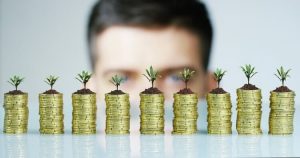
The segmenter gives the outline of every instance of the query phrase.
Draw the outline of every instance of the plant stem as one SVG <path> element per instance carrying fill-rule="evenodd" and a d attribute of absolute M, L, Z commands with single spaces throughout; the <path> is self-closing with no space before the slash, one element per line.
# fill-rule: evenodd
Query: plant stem
<path fill-rule="evenodd" d="M 282 80 L 282 86 L 284 86 L 284 80 Z"/>
<path fill-rule="evenodd" d="M 86 89 L 86 83 L 84 83 L 84 89 Z"/>
<path fill-rule="evenodd" d="M 15 86 L 15 90 L 17 91 L 17 87 L 19 86 Z"/>
<path fill-rule="evenodd" d="M 152 80 L 151 83 L 152 89 L 154 85 L 154 80 Z"/>
<path fill-rule="evenodd" d="M 53 85 L 52 84 L 50 90 L 54 89 L 53 88 Z"/>
<path fill-rule="evenodd" d="M 185 87 L 187 90 L 187 83 L 189 82 L 185 81 Z"/>
<path fill-rule="evenodd" d="M 220 81 L 218 81 L 217 85 L 217 89 L 218 87 L 219 89 Z"/>
<path fill-rule="evenodd" d="M 117 92 L 118 90 L 118 85 L 116 86 L 117 88 Z"/>
<path fill-rule="evenodd" d="M 249 86 L 250 82 L 250 80 L 249 82 L 250 78 L 247 78 L 247 82 Z"/>

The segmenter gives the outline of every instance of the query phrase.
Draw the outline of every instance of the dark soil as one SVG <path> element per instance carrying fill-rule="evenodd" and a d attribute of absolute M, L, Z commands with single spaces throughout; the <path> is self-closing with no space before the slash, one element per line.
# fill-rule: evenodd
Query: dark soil
<path fill-rule="evenodd" d="M 81 89 L 75 92 L 74 94 L 95 94 L 95 92 L 94 92 L 89 89 L 82 88 L 84 89 Z"/>
<path fill-rule="evenodd" d="M 187 88 L 183 88 L 185 89 L 181 89 L 178 93 L 177 91 L 177 94 L 194 94 L 194 93 L 191 89 Z"/>
<path fill-rule="evenodd" d="M 158 94 L 162 93 L 160 90 L 154 87 L 152 88 L 153 87 L 146 89 L 142 92 L 140 93 L 145 94 Z"/>
<path fill-rule="evenodd" d="M 257 90 L 258 88 L 254 85 L 250 84 L 246 84 L 242 87 L 241 88 L 241 89 L 246 90 Z"/>
<path fill-rule="evenodd" d="M 14 91 L 10 91 L 5 94 L 14 95 L 18 95 L 23 94 L 25 93 L 19 90 L 12 90 Z"/>
<path fill-rule="evenodd" d="M 55 90 L 53 88 L 52 90 L 48 90 L 43 93 L 44 94 L 58 94 L 60 93 Z"/>
<path fill-rule="evenodd" d="M 282 86 L 278 87 L 274 90 L 272 91 L 275 92 L 291 92 L 291 90 L 286 86 Z"/>
<path fill-rule="evenodd" d="M 216 88 L 212 90 L 211 89 L 210 93 L 215 94 L 223 94 L 228 93 L 222 88 Z"/>
<path fill-rule="evenodd" d="M 108 94 L 114 95 L 118 95 L 125 94 L 122 90 L 116 90 L 112 91 L 109 93 Z"/>

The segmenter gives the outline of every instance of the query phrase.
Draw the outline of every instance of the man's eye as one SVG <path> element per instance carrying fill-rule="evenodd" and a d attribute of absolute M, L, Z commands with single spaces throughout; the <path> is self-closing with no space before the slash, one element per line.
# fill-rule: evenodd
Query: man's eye
<path fill-rule="evenodd" d="M 129 78 L 127 77 L 129 76 L 121 76 L 124 78 L 124 82 L 127 82 Z"/>
<path fill-rule="evenodd" d="M 168 75 L 167 79 L 169 79 L 173 81 L 177 81 L 175 82 L 180 81 L 180 77 L 176 74 L 171 74 L 169 75 Z"/>

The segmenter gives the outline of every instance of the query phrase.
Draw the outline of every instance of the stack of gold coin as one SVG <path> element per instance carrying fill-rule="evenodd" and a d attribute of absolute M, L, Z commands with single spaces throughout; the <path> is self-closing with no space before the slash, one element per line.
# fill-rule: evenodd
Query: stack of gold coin
<path fill-rule="evenodd" d="M 260 134 L 262 133 L 261 126 L 261 117 L 262 113 L 261 109 L 262 107 L 261 105 L 262 103 L 261 98 L 262 100 L 261 90 L 259 89 L 253 90 L 249 90 L 237 89 L 237 120 L 236 127 L 239 134 Z"/>
<path fill-rule="evenodd" d="M 40 133 L 45 134 L 63 134 L 64 132 L 64 126 L 63 101 L 63 94 L 59 93 L 55 94 L 45 94 L 41 93 L 43 94 L 39 94 L 39 104 L 40 124 Z"/>
<path fill-rule="evenodd" d="M 75 134 L 95 134 L 96 132 L 96 115 L 97 111 L 96 102 L 96 94 L 77 94 L 73 93 L 72 98 L 72 104 L 73 108 L 72 117 L 72 133 Z"/>
<path fill-rule="evenodd" d="M 229 93 L 218 94 L 208 93 L 207 98 L 206 96 L 207 102 L 207 109 L 208 113 L 207 117 L 208 127 L 207 125 L 208 133 L 211 134 L 231 134 L 232 132 L 232 126 L 231 117 L 232 113 L 231 111 L 232 105 L 230 95 Z"/>
<path fill-rule="evenodd" d="M 125 94 L 105 94 L 106 110 L 106 127 L 105 132 L 108 134 L 128 134 L 130 129 L 130 107 L 129 96 L 126 92 Z"/>
<path fill-rule="evenodd" d="M 294 97 L 295 99 L 295 94 L 293 91 L 289 92 L 276 92 L 272 91 L 271 93 L 270 100 L 270 109 L 271 109 L 269 117 L 269 134 L 275 134 L 279 135 L 292 134 L 293 132 L 293 121 L 295 109 L 294 104 L 295 104 Z"/>
<path fill-rule="evenodd" d="M 4 123 L 4 127 L 3 132 L 6 133 L 11 134 L 26 133 L 28 128 L 28 112 L 29 114 L 28 105 L 28 95 L 27 93 L 21 94 L 7 94 L 7 92 L 4 96 L 4 106 L 5 112 Z"/>
<path fill-rule="evenodd" d="M 141 134 L 164 134 L 164 98 L 163 94 L 145 94 L 141 93 L 140 96 L 141 97 L 140 104 L 140 113 L 141 111 L 140 118 L 140 130 Z"/>
<path fill-rule="evenodd" d="M 173 111 L 174 115 L 173 124 L 173 129 L 172 134 L 193 134 L 197 132 L 197 125 L 198 113 L 197 108 L 198 98 L 197 94 L 181 94 L 175 93 L 174 96 Z"/>

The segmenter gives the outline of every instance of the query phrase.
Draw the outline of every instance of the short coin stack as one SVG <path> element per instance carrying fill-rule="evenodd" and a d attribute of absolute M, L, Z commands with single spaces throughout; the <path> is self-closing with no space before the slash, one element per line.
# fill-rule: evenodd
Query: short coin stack
<path fill-rule="evenodd" d="M 261 123 L 261 117 L 262 113 L 261 108 L 262 108 L 261 104 L 262 104 L 261 98 L 262 100 L 261 90 L 259 89 L 253 90 L 249 90 L 237 89 L 237 120 L 236 127 L 239 134 L 261 134 L 262 132 L 260 125 Z"/>
<path fill-rule="evenodd" d="M 273 92 L 272 90 L 270 98 L 270 109 L 271 109 L 269 117 L 269 134 L 275 134 L 279 135 L 292 134 L 293 132 L 293 121 L 295 109 L 294 107 L 295 101 L 294 102 L 295 93 L 291 91 L 292 92 Z"/>
<path fill-rule="evenodd" d="M 207 98 L 206 96 L 207 102 L 207 108 L 208 114 L 207 119 L 208 125 L 207 129 L 209 134 L 231 134 L 232 132 L 232 124 L 231 120 L 232 110 L 231 112 L 232 105 L 230 95 L 229 93 L 219 94 L 208 93 Z"/>
<path fill-rule="evenodd" d="M 106 134 L 129 134 L 130 126 L 130 108 L 129 95 L 127 94 L 116 94 L 118 95 L 112 94 L 105 94 L 106 110 L 106 128 L 105 130 Z"/>
<path fill-rule="evenodd" d="M 40 133 L 45 134 L 63 134 L 64 132 L 64 123 L 63 104 L 63 94 L 59 93 L 57 94 L 39 94 L 39 104 L 40 124 Z"/>
<path fill-rule="evenodd" d="M 95 134 L 96 132 L 96 115 L 97 111 L 96 102 L 96 94 L 73 94 L 72 97 L 72 104 L 73 108 L 72 117 L 72 133 L 75 134 Z"/>
<path fill-rule="evenodd" d="M 198 112 L 197 110 L 198 98 L 197 94 L 179 94 L 177 92 L 174 96 L 173 110 L 174 114 L 173 125 L 173 129 L 172 134 L 193 134 L 197 132 L 197 126 Z"/>
<path fill-rule="evenodd" d="M 140 119 L 140 130 L 141 134 L 164 134 L 164 98 L 163 94 L 145 94 L 141 93 L 140 96 L 141 97 L 140 104 L 140 112 L 141 110 Z"/>
<path fill-rule="evenodd" d="M 6 133 L 11 134 L 26 133 L 28 128 L 28 112 L 29 114 L 28 105 L 28 94 L 26 93 L 22 94 L 16 94 L 18 95 L 6 94 L 4 96 L 4 106 L 5 112 L 4 123 L 4 127 L 3 132 Z"/>

